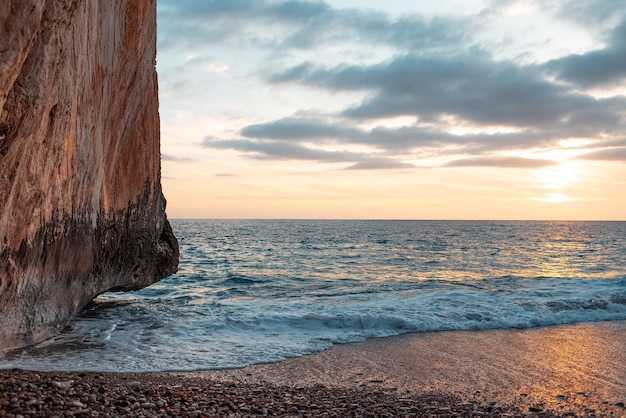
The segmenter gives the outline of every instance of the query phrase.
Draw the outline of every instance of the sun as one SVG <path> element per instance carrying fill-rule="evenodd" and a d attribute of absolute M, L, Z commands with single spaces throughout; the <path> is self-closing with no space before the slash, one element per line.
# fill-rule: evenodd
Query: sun
<path fill-rule="evenodd" d="M 580 168 L 577 162 L 569 161 L 563 161 L 557 165 L 537 171 L 536 176 L 539 186 L 543 189 L 547 189 L 551 191 L 544 196 L 535 198 L 535 200 L 551 203 L 566 203 L 575 199 L 567 195 L 566 190 L 570 189 L 572 186 L 580 181 Z"/>
<path fill-rule="evenodd" d="M 541 187 L 547 189 L 560 190 L 568 187 L 580 181 L 578 172 L 579 172 L 577 165 L 571 162 L 561 162 L 559 165 L 539 170 L 536 175 Z"/>

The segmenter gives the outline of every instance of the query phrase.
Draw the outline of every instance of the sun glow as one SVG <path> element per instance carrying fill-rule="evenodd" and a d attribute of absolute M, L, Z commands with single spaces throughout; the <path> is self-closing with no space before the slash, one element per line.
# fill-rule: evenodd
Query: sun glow
<path fill-rule="evenodd" d="M 551 189 L 562 189 L 572 185 L 580 181 L 578 174 L 578 167 L 574 164 L 565 162 L 556 166 L 542 169 L 537 172 L 537 178 L 540 183 L 542 188 Z"/>
<path fill-rule="evenodd" d="M 542 197 L 536 197 L 535 200 L 551 203 L 562 203 L 574 200 L 575 199 L 565 194 L 565 190 L 570 188 L 580 181 L 580 170 L 577 162 L 563 161 L 559 165 L 543 169 L 537 171 L 536 176 L 540 187 L 544 189 L 549 189 L 551 192 Z"/>
<path fill-rule="evenodd" d="M 535 200 L 551 203 L 562 203 L 574 200 L 574 199 L 565 195 L 561 193 L 550 193 L 546 195 L 548 196 L 535 198 Z"/>

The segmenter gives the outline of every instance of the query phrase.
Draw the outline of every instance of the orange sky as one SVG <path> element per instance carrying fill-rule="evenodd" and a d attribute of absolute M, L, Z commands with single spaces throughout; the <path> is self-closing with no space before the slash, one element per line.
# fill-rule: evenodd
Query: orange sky
<path fill-rule="evenodd" d="M 159 36 L 158 63 L 162 130 L 163 182 L 170 218 L 458 219 L 531 219 L 626 220 L 626 51 L 626 12 L 621 7 L 607 7 L 612 2 L 572 0 L 453 1 L 429 2 L 371 1 L 367 7 L 353 1 L 257 0 L 199 2 L 159 1 Z"/>

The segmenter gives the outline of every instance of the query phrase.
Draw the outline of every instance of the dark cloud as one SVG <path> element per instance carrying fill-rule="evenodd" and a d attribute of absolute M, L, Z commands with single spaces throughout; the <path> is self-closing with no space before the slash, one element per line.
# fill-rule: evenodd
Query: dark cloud
<path fill-rule="evenodd" d="M 528 127 L 515 132 L 498 132 L 490 134 L 484 133 L 453 134 L 445 131 L 446 125 L 439 127 L 413 125 L 394 128 L 378 127 L 368 131 L 364 141 L 358 143 L 377 146 L 390 152 L 403 152 L 416 149 L 438 147 L 441 154 L 446 153 L 442 147 L 453 146 L 456 152 L 479 153 L 500 150 L 507 150 L 533 147 L 550 146 L 571 136 L 567 130 L 539 130 Z"/>
<path fill-rule="evenodd" d="M 383 12 L 352 9 L 334 9 L 325 2 L 300 0 L 273 1 L 267 0 L 162 0 L 158 4 L 159 22 L 159 48 L 167 48 L 172 46 L 191 45 L 197 46 L 212 43 L 241 43 L 259 47 L 308 49 L 335 42 L 348 40 L 363 41 L 411 50 L 455 46 L 467 39 L 469 29 L 472 25 L 470 19 L 450 18 L 437 18 L 427 19 L 418 15 L 409 15 L 393 19 Z"/>
<path fill-rule="evenodd" d="M 596 99 L 545 79 L 540 71 L 534 66 L 522 66 L 509 61 L 495 61 L 481 51 L 445 57 L 431 56 L 404 55 L 376 65 L 356 65 L 327 68 L 304 64 L 286 70 L 270 77 L 269 81 L 275 83 L 295 83 L 335 90 L 362 90 L 371 93 L 361 103 L 342 112 L 342 116 L 358 119 L 379 118 L 399 116 L 414 116 L 424 122 L 437 122 L 444 118 L 451 116 L 480 125 L 500 125 L 539 128 L 579 125 L 589 127 L 600 126 L 604 129 L 616 128 L 621 123 L 626 98 Z"/>
<path fill-rule="evenodd" d="M 486 157 L 478 157 L 455 160 L 444 165 L 447 167 L 486 167 L 509 168 L 541 168 L 556 165 L 557 163 L 550 160 L 525 158 L 505 156 L 488 156 Z"/>
<path fill-rule="evenodd" d="M 306 146 L 278 140 L 264 141 L 253 141 L 245 139 L 229 140 L 220 140 L 207 136 L 201 143 L 202 147 L 235 150 L 246 154 L 248 158 L 263 160 L 297 160 L 338 163 L 352 163 L 346 170 L 366 170 L 412 168 L 413 165 L 404 163 L 395 159 L 386 157 L 376 157 L 371 154 L 342 151 L 328 151 L 310 148 Z"/>
<path fill-rule="evenodd" d="M 229 149 L 239 151 L 247 154 L 249 158 L 263 160 L 305 160 L 321 162 L 350 162 L 362 160 L 362 155 L 356 153 L 341 151 L 325 151 L 283 141 L 255 141 L 243 139 L 221 140 L 207 137 L 200 143 L 204 147 L 222 149 Z"/>
<path fill-rule="evenodd" d="M 574 83 L 582 88 L 597 87 L 608 87 L 626 81 L 626 20 L 613 29 L 606 48 L 577 55 L 571 55 L 551 61 L 545 64 L 545 68 L 563 80 Z"/>
<path fill-rule="evenodd" d="M 455 135 L 439 129 L 414 125 L 394 128 L 378 127 L 368 130 L 351 127 L 349 120 L 340 119 L 336 122 L 330 122 L 324 119 L 289 117 L 261 124 L 250 125 L 244 128 L 241 132 L 244 137 L 259 140 L 276 140 L 299 143 L 308 142 L 368 145 L 392 154 L 402 153 L 420 148 L 451 146 L 463 147 L 467 151 L 483 152 L 489 150 L 513 149 L 523 147 L 545 145 L 568 137 L 557 132 L 550 133 L 527 130 L 513 133 L 478 134 Z"/>
<path fill-rule="evenodd" d="M 484 19 L 495 19 L 512 1 L 494 0 L 492 8 L 476 16 L 461 18 L 444 17 L 426 18 L 419 15 L 392 17 L 382 12 L 353 9 L 337 9 L 322 1 L 292 0 L 164 0 L 159 2 L 159 47 L 191 48 L 201 56 L 203 46 L 253 46 L 256 55 L 285 58 L 261 63 L 255 74 L 265 74 L 261 81 L 276 85 L 293 85 L 325 90 L 330 93 L 357 92 L 363 94 L 361 100 L 335 113 L 297 113 L 293 116 L 247 126 L 240 131 L 241 139 L 222 140 L 208 137 L 201 142 L 203 147 L 236 150 L 248 158 L 268 160 L 293 160 L 346 163 L 349 169 L 390 169 L 415 167 L 403 162 L 421 155 L 464 155 L 469 157 L 452 161 L 448 167 L 540 168 L 553 163 L 545 160 L 493 156 L 495 151 L 541 147 L 557 147 L 560 140 L 571 138 L 591 138 L 594 144 L 612 141 L 626 129 L 626 96 L 597 98 L 586 92 L 587 88 L 612 86 L 626 81 L 626 13 L 621 0 L 538 0 L 543 10 L 582 25 L 595 24 L 591 32 L 605 34 L 606 47 L 580 55 L 570 55 L 541 64 L 525 65 L 512 60 L 497 60 L 483 48 L 475 46 L 473 35 Z M 394 57 L 374 64 L 353 64 L 348 57 L 341 65 L 325 66 L 316 61 L 291 62 L 281 67 L 298 50 L 324 51 L 323 46 L 355 46 L 355 53 L 383 52 Z M 189 65 L 204 65 L 199 57 L 163 77 L 165 92 L 185 90 L 183 71 Z M 414 117 L 413 126 L 360 128 L 362 121 L 374 126 L 379 118 Z M 494 126 L 514 127 L 510 133 L 455 135 L 453 128 L 466 127 L 472 132 L 477 128 L 491 133 Z M 371 146 L 376 152 L 326 151 L 318 147 L 330 144 L 339 149 L 357 145 Z M 587 159 L 621 155 L 619 146 L 608 150 L 589 153 Z"/>
<path fill-rule="evenodd" d="M 348 138 L 355 139 L 364 137 L 365 133 L 359 129 L 350 127 L 344 124 L 330 124 L 316 119 L 306 118 L 284 118 L 268 123 L 249 125 L 242 130 L 241 134 L 246 137 L 268 139 L 302 140 Z"/>

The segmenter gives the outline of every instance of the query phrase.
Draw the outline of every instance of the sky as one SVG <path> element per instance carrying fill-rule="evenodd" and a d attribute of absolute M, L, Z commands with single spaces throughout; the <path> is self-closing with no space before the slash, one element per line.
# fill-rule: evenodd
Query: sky
<path fill-rule="evenodd" d="M 161 125 L 162 181 L 169 218 L 340 219 L 457 219 L 626 220 L 626 8 L 623 0 L 298 0 L 158 0 L 157 58 Z"/>

